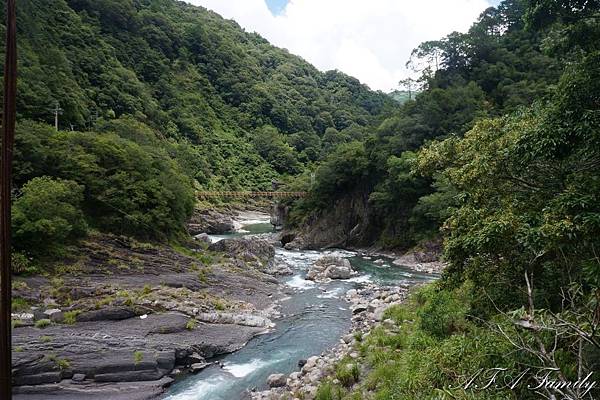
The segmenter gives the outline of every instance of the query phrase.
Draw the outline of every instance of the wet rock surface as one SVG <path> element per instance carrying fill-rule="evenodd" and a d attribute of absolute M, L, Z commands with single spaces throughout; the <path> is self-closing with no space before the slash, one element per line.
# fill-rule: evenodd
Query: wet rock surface
<path fill-rule="evenodd" d="M 307 279 L 310 280 L 321 282 L 333 279 L 347 279 L 356 274 L 353 270 L 351 265 L 348 259 L 336 256 L 328 255 L 316 261 L 310 268 L 307 274 Z"/>
<path fill-rule="evenodd" d="M 355 311 L 352 317 L 352 327 L 348 334 L 343 336 L 336 347 L 324 353 L 310 357 L 306 360 L 299 360 L 299 370 L 290 374 L 287 378 L 285 384 L 281 386 L 277 386 L 270 384 L 275 380 L 272 374 L 267 381 L 270 390 L 251 393 L 251 399 L 256 400 L 273 400 L 301 398 L 307 400 L 314 400 L 319 384 L 326 378 L 334 375 L 335 365 L 344 358 L 355 359 L 359 357 L 356 347 L 358 340 L 366 337 L 373 328 L 381 326 L 388 330 L 396 329 L 393 321 L 383 318 L 385 309 L 393 305 L 400 304 L 407 296 L 409 284 L 391 287 L 380 287 L 369 282 L 358 289 L 351 289 L 346 292 L 345 298 L 351 304 L 351 308 Z M 348 368 L 353 367 L 350 362 Z"/>
<path fill-rule="evenodd" d="M 208 365 L 206 359 L 238 350 L 252 338 L 272 326 L 270 317 L 278 313 L 273 306 L 278 287 L 274 278 L 258 270 L 272 262 L 272 246 L 259 243 L 244 249 L 258 263 L 242 263 L 237 253 L 219 253 L 191 247 L 185 255 L 165 246 L 142 244 L 123 237 L 96 235 L 82 244 L 81 252 L 84 256 L 68 263 L 69 273 L 51 279 L 40 276 L 16 279 L 15 294 L 36 305 L 32 310 L 14 314 L 17 327 L 13 331 L 13 375 L 16 399 L 154 399 L 172 380 L 169 376 L 174 370 L 196 372 Z M 34 320 L 48 320 L 43 326 L 34 327 Z M 196 252 L 203 257 L 193 257 Z"/>

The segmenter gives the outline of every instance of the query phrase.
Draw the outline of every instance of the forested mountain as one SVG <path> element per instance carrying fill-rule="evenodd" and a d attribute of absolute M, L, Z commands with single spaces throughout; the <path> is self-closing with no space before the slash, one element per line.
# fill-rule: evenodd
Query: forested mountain
<path fill-rule="evenodd" d="M 406 103 L 392 116 L 388 118 L 364 140 L 342 146 L 323 163 L 318 171 L 314 194 L 304 205 L 308 210 L 329 208 L 349 194 L 361 200 L 360 210 L 348 225 L 349 229 L 360 226 L 348 240 L 356 244 L 371 244 L 376 241 L 386 247 L 410 247 L 421 239 L 437 235 L 438 226 L 447 216 L 447 206 L 453 203 L 453 193 L 435 188 L 445 184 L 442 180 L 432 185 L 432 180 L 410 173 L 416 156 L 415 152 L 428 141 L 455 135 L 461 136 L 472 128 L 478 120 L 501 115 L 518 110 L 551 93 L 565 65 L 564 60 L 544 52 L 543 47 L 550 38 L 547 34 L 525 28 L 524 15 L 528 2 L 521 0 L 506 0 L 497 7 L 486 10 L 466 34 L 453 33 L 440 40 L 423 43 L 413 51 L 409 65 L 421 71 L 420 85 L 421 90 L 412 101 Z"/>
<path fill-rule="evenodd" d="M 162 240 L 181 234 L 194 206 L 194 190 L 268 189 L 274 179 L 281 180 L 309 169 L 341 143 L 364 138 L 368 129 L 397 105 L 386 94 L 374 92 L 353 78 L 336 71 L 320 72 L 302 59 L 272 45 L 257 34 L 244 32 L 238 25 L 202 8 L 171 0 L 23 0 L 17 5 L 19 59 L 18 114 L 14 168 L 15 210 L 14 219 L 16 246 L 32 254 L 56 253 L 61 244 L 82 236 L 87 228 Z M 56 116 L 60 133 L 53 130 Z"/>
<path fill-rule="evenodd" d="M 153 129 L 159 137 L 190 143 L 196 158 L 193 177 L 204 187 L 263 188 L 278 174 L 299 173 L 307 163 L 319 160 L 334 144 L 362 137 L 365 127 L 393 104 L 384 94 L 373 92 L 353 78 L 336 71 L 322 73 L 303 60 L 271 45 L 259 35 L 246 32 L 236 24 L 202 8 L 170 0 L 51 0 L 26 0 L 19 3 L 18 13 L 20 82 L 17 107 L 20 120 L 54 122 L 53 108 L 62 109 L 59 119 L 60 129 L 84 131 L 96 129 L 102 121 L 129 116 Z"/>
<path fill-rule="evenodd" d="M 295 215 L 309 246 L 329 237 L 313 227 L 315 222 L 336 214 L 338 207 L 346 207 L 345 244 L 377 244 L 390 247 L 426 246 L 434 238 L 441 238 L 444 258 L 448 265 L 440 281 L 414 293 L 405 305 L 387 310 L 388 323 L 376 329 L 358 346 L 370 371 L 357 386 L 358 375 L 349 385 L 330 380 L 320 387 L 322 398 L 351 399 L 369 393 L 368 398 L 479 399 L 598 398 L 600 302 L 600 92 L 600 3 L 592 1 L 505 0 L 496 8 L 487 9 L 467 34 L 453 33 L 440 40 L 424 43 L 413 52 L 413 63 L 422 66 L 423 91 L 384 122 L 367 139 L 339 147 L 318 169 L 314 194 Z M 336 371 L 345 371 L 342 361 Z"/>

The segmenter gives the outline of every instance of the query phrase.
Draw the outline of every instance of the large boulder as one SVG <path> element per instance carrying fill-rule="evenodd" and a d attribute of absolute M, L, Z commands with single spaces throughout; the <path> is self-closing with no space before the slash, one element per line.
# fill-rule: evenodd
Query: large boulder
<path fill-rule="evenodd" d="M 336 256 L 324 256 L 315 262 L 308 271 L 307 278 L 309 280 L 318 281 L 322 281 L 330 279 L 347 279 L 356 273 L 352 269 L 350 262 L 347 259 Z"/>
<path fill-rule="evenodd" d="M 282 387 L 286 385 L 287 379 L 285 375 L 283 374 L 271 374 L 267 379 L 267 383 L 269 387 L 273 388 L 278 387 Z"/>
<path fill-rule="evenodd" d="M 274 246 L 265 240 L 254 238 L 249 239 L 245 238 L 233 238 L 221 240 L 209 246 L 209 250 L 214 251 L 223 252 L 231 257 L 240 261 L 244 264 L 259 270 L 264 271 L 272 265 L 275 254 L 275 250 Z"/>
<path fill-rule="evenodd" d="M 274 262 L 270 267 L 265 270 L 266 273 L 270 275 L 279 276 L 286 276 L 293 275 L 293 271 L 290 265 L 284 262 Z"/>
<path fill-rule="evenodd" d="M 190 234 L 194 236 L 202 233 L 213 234 L 223 234 L 235 230 L 234 220 L 229 216 L 213 210 L 196 210 L 188 224 L 188 230 Z"/>
<path fill-rule="evenodd" d="M 110 320 L 122 320 L 135 317 L 136 313 L 133 309 L 126 307 L 106 307 L 106 308 L 84 312 L 77 315 L 76 320 L 79 322 L 99 321 Z"/>

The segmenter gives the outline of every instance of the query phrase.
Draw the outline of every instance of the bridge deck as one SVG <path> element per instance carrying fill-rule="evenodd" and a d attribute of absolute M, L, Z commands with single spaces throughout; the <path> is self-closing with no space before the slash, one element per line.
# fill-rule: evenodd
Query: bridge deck
<path fill-rule="evenodd" d="M 307 192 L 288 192 L 266 191 L 224 191 L 220 192 L 210 191 L 205 192 L 197 192 L 198 197 L 203 198 L 233 197 L 238 198 L 256 198 L 260 197 L 273 198 L 299 198 L 307 196 Z"/>

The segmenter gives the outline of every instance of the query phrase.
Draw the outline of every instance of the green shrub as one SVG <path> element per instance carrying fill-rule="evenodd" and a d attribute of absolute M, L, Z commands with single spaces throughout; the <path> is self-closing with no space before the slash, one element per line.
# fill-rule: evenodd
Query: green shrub
<path fill-rule="evenodd" d="M 48 319 L 41 319 L 37 321 L 36 320 L 35 326 L 36 328 L 43 329 L 51 325 L 51 321 Z"/>
<path fill-rule="evenodd" d="M 13 210 L 14 242 L 15 248 L 38 255 L 52 254 L 62 249 L 64 243 L 80 237 L 86 233 L 87 225 L 80 205 L 83 199 L 83 187 L 75 182 L 47 177 L 36 177 L 23 186 L 21 196 L 15 201 Z M 23 261 L 22 256 L 19 261 Z"/>
<path fill-rule="evenodd" d="M 329 382 L 325 382 L 319 386 L 316 393 L 315 400 L 340 400 L 344 397 L 344 392 L 342 388 Z"/>
<path fill-rule="evenodd" d="M 30 305 L 29 303 L 26 299 L 15 297 L 13 297 L 11 306 L 12 312 L 21 312 L 29 309 Z"/>
<path fill-rule="evenodd" d="M 190 318 L 186 324 L 186 329 L 191 330 L 195 329 L 197 325 L 197 320 L 196 320 L 193 318 Z"/>
<path fill-rule="evenodd" d="M 144 357 L 144 356 L 143 352 L 139 351 L 134 351 L 133 355 L 134 361 L 134 362 L 136 365 L 142 362 Z"/>
<path fill-rule="evenodd" d="M 53 339 L 53 337 L 52 336 L 44 335 L 42 336 L 40 336 L 39 339 L 42 343 L 47 343 L 52 341 Z"/>
<path fill-rule="evenodd" d="M 347 359 L 343 359 L 336 365 L 335 372 L 336 377 L 343 386 L 348 387 L 352 386 L 359 380 L 360 372 L 358 364 Z"/>
<path fill-rule="evenodd" d="M 64 313 L 64 317 L 63 322 L 65 324 L 72 325 L 76 323 L 76 318 L 79 313 L 80 315 L 80 311 L 79 310 L 75 310 L 73 311 L 69 311 Z"/>
<path fill-rule="evenodd" d="M 425 304 L 419 309 L 418 314 L 420 321 L 420 327 L 426 332 L 438 338 L 444 338 L 464 328 L 466 313 L 469 308 L 468 304 L 464 299 L 460 290 L 448 291 L 450 290 L 439 290 L 437 285 L 431 285 L 421 291 L 420 295 L 425 297 Z"/>
<path fill-rule="evenodd" d="M 11 262 L 12 272 L 16 275 L 21 275 L 32 274 L 38 272 L 38 266 L 32 258 L 28 256 L 21 252 L 12 252 Z"/>

